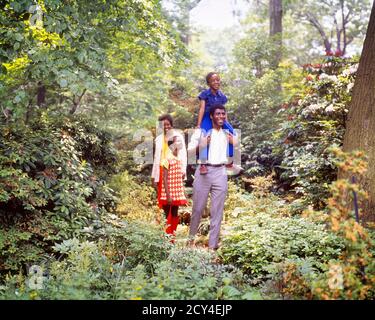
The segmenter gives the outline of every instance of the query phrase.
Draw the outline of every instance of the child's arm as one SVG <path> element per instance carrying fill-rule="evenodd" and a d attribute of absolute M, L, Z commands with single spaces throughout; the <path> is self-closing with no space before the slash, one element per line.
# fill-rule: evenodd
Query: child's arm
<path fill-rule="evenodd" d="M 168 183 L 168 168 L 167 170 L 164 166 L 163 168 L 163 181 L 165 188 L 166 196 L 168 205 L 169 204 L 171 204 L 172 200 L 170 196 L 169 188 Z"/>
<path fill-rule="evenodd" d="M 202 120 L 204 115 L 205 109 L 205 100 L 200 100 L 199 112 L 198 115 L 197 128 L 200 128 Z"/>

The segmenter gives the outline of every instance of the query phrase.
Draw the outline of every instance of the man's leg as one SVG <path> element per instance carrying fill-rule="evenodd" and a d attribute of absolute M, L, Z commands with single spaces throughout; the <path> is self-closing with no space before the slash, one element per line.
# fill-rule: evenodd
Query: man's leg
<path fill-rule="evenodd" d="M 228 188 L 227 177 L 225 167 L 215 168 L 215 173 L 213 177 L 212 176 L 213 181 L 211 191 L 211 200 L 210 223 L 209 244 L 209 248 L 213 249 L 217 249 L 218 247 L 221 223 L 223 215 L 224 206 Z"/>
<path fill-rule="evenodd" d="M 193 183 L 193 204 L 189 235 L 190 238 L 194 238 L 198 230 L 203 211 L 206 207 L 208 196 L 211 186 L 211 180 L 209 174 L 205 175 L 200 175 L 199 170 L 199 166 L 195 172 L 195 179 Z"/>

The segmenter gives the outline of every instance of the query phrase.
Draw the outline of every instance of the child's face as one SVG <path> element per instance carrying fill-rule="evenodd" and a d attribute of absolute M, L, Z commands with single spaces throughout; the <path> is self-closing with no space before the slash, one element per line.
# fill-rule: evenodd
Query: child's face
<path fill-rule="evenodd" d="M 221 82 L 220 78 L 218 74 L 213 74 L 215 75 L 212 75 L 209 79 L 208 83 L 209 87 L 215 90 L 218 90 L 220 87 Z"/>

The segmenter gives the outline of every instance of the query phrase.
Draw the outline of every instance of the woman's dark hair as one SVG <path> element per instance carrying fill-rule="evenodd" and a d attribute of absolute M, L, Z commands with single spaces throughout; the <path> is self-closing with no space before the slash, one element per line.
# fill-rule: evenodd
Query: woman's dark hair
<path fill-rule="evenodd" d="M 219 109 L 224 110 L 226 113 L 226 108 L 222 105 L 215 105 L 211 107 L 210 111 L 210 115 L 213 116 L 216 110 Z"/>
<path fill-rule="evenodd" d="M 209 84 L 209 81 L 212 76 L 219 73 L 216 72 L 211 72 L 207 74 L 206 79 L 206 83 Z"/>
<path fill-rule="evenodd" d="M 164 114 L 162 115 L 157 119 L 160 121 L 168 120 L 173 128 L 173 119 L 171 115 L 169 114 Z"/>

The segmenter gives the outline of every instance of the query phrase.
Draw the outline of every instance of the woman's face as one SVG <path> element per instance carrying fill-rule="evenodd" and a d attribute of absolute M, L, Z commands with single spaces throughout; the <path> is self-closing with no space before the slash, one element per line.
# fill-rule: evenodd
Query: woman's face
<path fill-rule="evenodd" d="M 163 125 L 164 133 L 167 133 L 172 127 L 171 122 L 170 124 L 169 120 L 165 119 L 164 121 L 163 119 Z"/>

